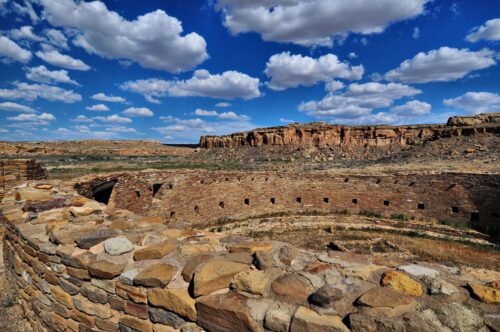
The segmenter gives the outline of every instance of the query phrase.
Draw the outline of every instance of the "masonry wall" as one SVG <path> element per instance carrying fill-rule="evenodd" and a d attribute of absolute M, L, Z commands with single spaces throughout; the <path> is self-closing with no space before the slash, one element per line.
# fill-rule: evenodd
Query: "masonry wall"
<path fill-rule="evenodd" d="M 42 166 L 39 162 L 32 160 L 23 159 L 21 160 L 0 160 L 0 201 L 3 197 L 5 192 L 9 190 L 16 185 L 25 181 L 30 180 L 42 179 L 46 177 L 45 172 Z"/>
<path fill-rule="evenodd" d="M 198 225 L 206 224 L 225 218 L 243 219 L 249 217 L 281 212 L 301 212 L 309 210 L 328 212 L 348 211 L 352 212 L 371 211 L 387 216 L 398 214 L 416 217 L 465 222 L 470 222 L 472 227 L 492 233 L 500 232 L 500 176 L 489 174 L 468 174 L 452 173 L 430 174 L 408 174 L 384 176 L 374 176 L 256 172 L 252 173 L 196 171 L 141 173 L 131 176 L 124 174 L 95 179 L 82 184 L 81 192 L 92 197 L 92 181 L 106 182 L 112 179 L 117 181 L 111 194 L 110 204 L 152 217 L 157 217 L 167 222 L 177 221 Z"/>

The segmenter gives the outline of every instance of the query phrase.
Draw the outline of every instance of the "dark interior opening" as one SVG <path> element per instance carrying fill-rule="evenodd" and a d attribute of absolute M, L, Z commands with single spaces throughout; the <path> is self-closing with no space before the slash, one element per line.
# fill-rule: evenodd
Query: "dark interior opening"
<path fill-rule="evenodd" d="M 142 197 L 141 196 L 141 192 L 139 190 L 135 190 L 136 196 L 138 198 Z"/>
<path fill-rule="evenodd" d="M 194 209 L 195 213 L 199 213 L 199 209 L 200 210 L 199 206 L 195 206 Z"/>
<path fill-rule="evenodd" d="M 409 184 L 409 186 L 414 186 L 416 184 L 415 181 L 411 181 Z"/>
<path fill-rule="evenodd" d="M 176 214 L 175 211 L 171 211 L 173 212 L 170 212 L 170 218 L 175 218 Z"/>
<path fill-rule="evenodd" d="M 499 217 L 499 213 L 497 212 L 492 212 L 491 215 L 492 217 L 497 218 Z"/>
<path fill-rule="evenodd" d="M 355 198 L 353 198 L 352 201 L 353 204 L 357 204 L 358 202 L 359 201 Z"/>
<path fill-rule="evenodd" d="M 376 182 L 376 184 L 380 184 L 381 183 L 381 179 L 377 179 Z"/>
<path fill-rule="evenodd" d="M 345 178 L 344 181 L 345 183 L 349 182 L 349 178 Z"/>
<path fill-rule="evenodd" d="M 158 192 L 160 189 L 162 185 L 162 183 L 157 183 L 153 184 L 153 188 L 152 195 L 154 198 L 155 196 Z"/>
<path fill-rule="evenodd" d="M 385 205 L 383 206 L 389 206 L 389 201 L 388 200 L 384 200 L 383 204 Z"/>
<path fill-rule="evenodd" d="M 173 184 L 168 184 L 169 189 L 173 189 Z"/>
<path fill-rule="evenodd" d="M 451 207 L 452 213 L 459 213 L 459 208 L 457 206 L 453 206 Z"/>
<path fill-rule="evenodd" d="M 220 208 L 224 208 L 225 206 L 223 201 L 221 201 L 220 203 L 219 201 L 219 206 Z"/>
<path fill-rule="evenodd" d="M 418 203 L 418 209 L 422 210 L 425 209 L 425 204 L 423 203 Z"/>
<path fill-rule="evenodd" d="M 479 212 L 475 211 L 473 212 L 471 212 L 470 219 L 471 222 L 475 222 L 479 221 Z"/>
<path fill-rule="evenodd" d="M 247 205 L 251 204 L 250 203 L 249 198 L 245 198 L 244 200 L 244 204 Z"/>
<path fill-rule="evenodd" d="M 275 198 L 274 197 L 270 199 L 270 203 L 273 204 L 277 203 L 276 202 Z"/>
<path fill-rule="evenodd" d="M 329 199 L 330 198 L 326 197 L 324 198 L 323 199 L 324 204 L 325 203 L 329 203 Z"/>
<path fill-rule="evenodd" d="M 106 204 L 108 204 L 112 191 L 117 182 L 117 180 L 112 180 L 107 182 L 106 182 L 93 187 L 93 191 L 92 198 L 98 202 Z"/>
<path fill-rule="evenodd" d="M 302 201 L 301 197 L 297 197 L 296 200 L 297 203 L 301 203 Z"/>

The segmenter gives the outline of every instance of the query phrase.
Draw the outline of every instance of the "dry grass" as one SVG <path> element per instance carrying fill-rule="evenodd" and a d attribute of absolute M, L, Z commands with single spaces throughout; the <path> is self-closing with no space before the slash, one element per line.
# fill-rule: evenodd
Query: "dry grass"
<path fill-rule="evenodd" d="M 33 330 L 25 318 L 20 306 L 17 302 L 15 290 L 12 285 L 7 279 L 4 272 L 0 272 L 0 331 L 5 332 L 28 332 Z"/>

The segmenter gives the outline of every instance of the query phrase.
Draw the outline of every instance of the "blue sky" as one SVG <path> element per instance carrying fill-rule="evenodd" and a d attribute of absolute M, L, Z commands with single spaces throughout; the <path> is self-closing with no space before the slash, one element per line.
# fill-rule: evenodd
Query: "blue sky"
<path fill-rule="evenodd" d="M 428 0 L 351 0 L 347 2 L 338 0 L 222 0 L 154 1 L 0 0 L 0 140 L 152 139 L 167 143 L 196 143 L 201 135 L 215 135 L 298 122 L 322 121 L 341 124 L 372 124 L 433 123 L 445 122 L 448 116 L 500 111 L 500 2 L 491 0 L 432 1 Z"/>

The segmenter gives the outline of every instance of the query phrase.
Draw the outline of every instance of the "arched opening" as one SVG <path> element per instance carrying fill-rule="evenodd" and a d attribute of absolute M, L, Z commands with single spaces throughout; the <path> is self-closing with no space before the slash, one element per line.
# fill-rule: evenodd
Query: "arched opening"
<path fill-rule="evenodd" d="M 92 192 L 92 198 L 98 202 L 106 204 L 108 204 L 112 191 L 117 182 L 117 180 L 110 180 L 110 181 L 94 186 Z"/>

